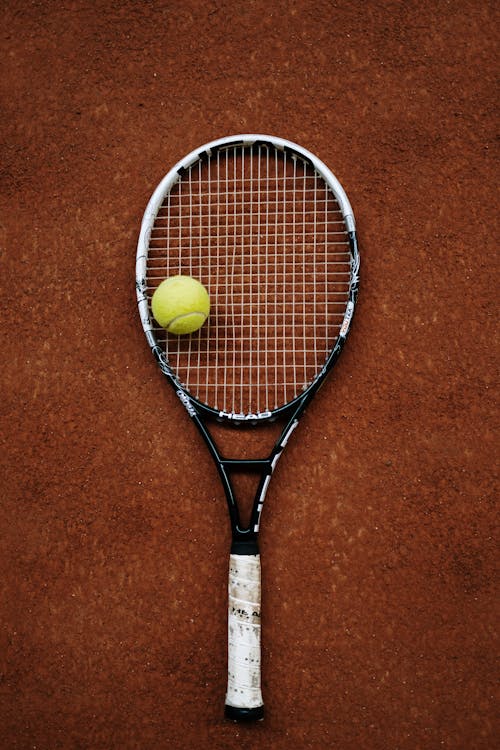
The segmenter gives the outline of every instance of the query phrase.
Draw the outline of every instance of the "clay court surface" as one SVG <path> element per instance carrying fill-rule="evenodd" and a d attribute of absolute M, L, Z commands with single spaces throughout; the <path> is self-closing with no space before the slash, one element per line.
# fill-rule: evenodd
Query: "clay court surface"
<path fill-rule="evenodd" d="M 2 326 L 0 747 L 4 750 L 124 750 L 189 749 L 488 750 L 496 746 L 496 478 L 497 432 L 496 281 L 496 142 L 497 4 L 491 1 L 329 2 L 52 2 L 4 2 L 1 14 L 1 196 Z M 154 187 L 177 159 L 213 138 L 244 132 L 271 133 L 304 145 L 330 166 L 349 195 L 357 219 L 361 256 L 361 291 L 353 328 L 342 358 L 295 431 L 271 483 L 262 520 L 264 722 L 248 727 L 225 722 L 227 557 L 231 538 L 224 496 L 207 450 L 152 359 L 138 319 L 134 286 L 135 251 L 142 213 Z"/>

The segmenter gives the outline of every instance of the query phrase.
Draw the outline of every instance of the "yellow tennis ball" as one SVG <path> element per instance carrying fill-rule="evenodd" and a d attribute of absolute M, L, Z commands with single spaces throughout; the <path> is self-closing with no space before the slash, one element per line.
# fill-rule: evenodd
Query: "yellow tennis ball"
<path fill-rule="evenodd" d="M 179 335 L 195 332 L 202 326 L 208 316 L 210 309 L 210 301 L 208 293 L 204 286 L 194 278 L 184 275 L 176 275 L 162 281 L 153 294 L 151 304 L 153 316 L 161 327 L 165 328 L 171 333 Z"/>

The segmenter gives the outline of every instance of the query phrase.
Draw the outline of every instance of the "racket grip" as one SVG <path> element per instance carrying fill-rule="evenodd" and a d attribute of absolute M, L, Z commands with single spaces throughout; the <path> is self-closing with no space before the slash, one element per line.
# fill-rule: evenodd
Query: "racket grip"
<path fill-rule="evenodd" d="M 237 721 L 250 721 L 263 719 L 264 710 L 261 689 L 261 575 L 260 554 L 230 554 L 228 597 L 228 680 L 225 710 L 225 717 Z"/>

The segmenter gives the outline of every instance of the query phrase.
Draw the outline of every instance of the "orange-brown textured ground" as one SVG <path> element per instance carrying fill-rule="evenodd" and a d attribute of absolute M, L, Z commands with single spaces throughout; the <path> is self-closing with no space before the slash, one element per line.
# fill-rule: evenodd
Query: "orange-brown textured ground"
<path fill-rule="evenodd" d="M 1 568 L 0 739 L 1 750 L 144 750 L 193 748 L 390 750 L 487 749 L 494 747 L 495 529 L 494 525 L 496 412 L 494 193 L 498 152 L 495 142 L 496 4 L 491 0 L 240 2 L 29 2 L 10 1 L 1 10 L 2 69 L 1 194 L 2 298 Z M 224 724 L 226 584 L 229 532 L 223 495 L 209 457 L 150 356 L 137 318 L 134 288 L 135 245 L 142 213 L 151 191 L 167 169 L 189 150 L 218 136 L 240 132 L 269 132 L 300 143 L 326 161 L 346 188 L 357 217 L 362 255 L 362 289 L 353 333 L 335 373 L 318 395 L 287 448 L 268 495 L 261 536 L 264 572 L 264 691 L 268 718 L 258 726 Z"/>

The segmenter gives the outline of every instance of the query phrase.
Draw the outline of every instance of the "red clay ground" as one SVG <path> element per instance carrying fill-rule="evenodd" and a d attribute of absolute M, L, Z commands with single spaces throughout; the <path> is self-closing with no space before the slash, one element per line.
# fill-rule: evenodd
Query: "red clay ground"
<path fill-rule="evenodd" d="M 258 2 L 21 2 L 11 0 L 2 7 L 2 343 L 1 706 L 1 747 L 10 750 L 151 750 L 161 748 L 399 750 L 486 749 L 495 746 L 496 437 L 497 426 L 495 331 L 494 187 L 497 175 L 495 76 L 497 69 L 497 4 L 492 1 Z M 357 216 L 362 256 L 362 288 L 354 330 L 339 365 L 296 431 L 269 490 L 261 538 L 264 572 L 264 691 L 268 718 L 258 726 L 242 727 L 224 723 L 228 525 L 223 494 L 209 457 L 150 356 L 137 317 L 134 289 L 135 248 L 142 211 L 155 184 L 180 156 L 215 137 L 240 132 L 268 132 L 301 143 L 324 159 L 345 186 Z"/>

